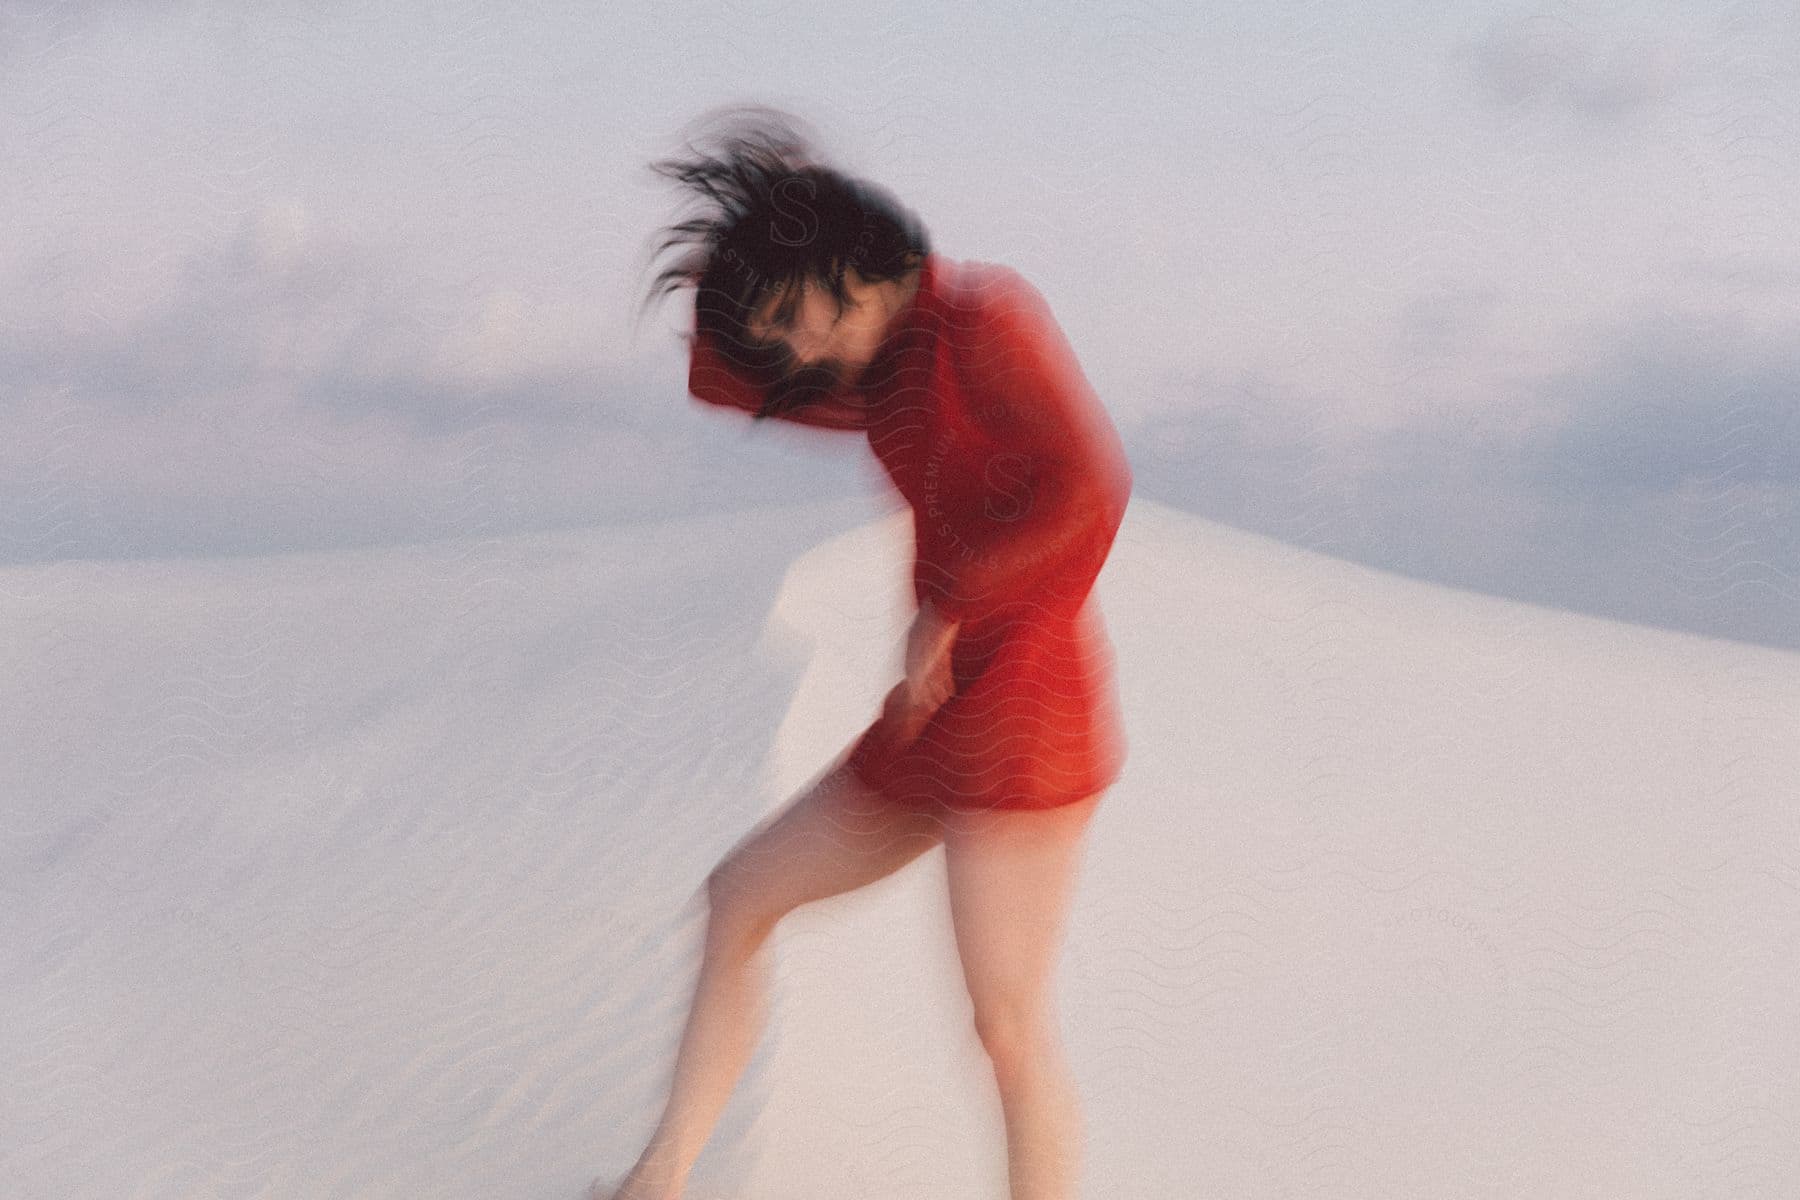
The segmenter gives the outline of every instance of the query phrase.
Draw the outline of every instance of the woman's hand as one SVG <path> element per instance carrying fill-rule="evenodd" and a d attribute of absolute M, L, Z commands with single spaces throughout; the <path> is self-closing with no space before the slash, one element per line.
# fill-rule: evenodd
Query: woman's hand
<path fill-rule="evenodd" d="M 915 739 L 928 721 L 931 714 L 920 709 L 910 702 L 908 681 L 902 680 L 893 687 L 884 699 L 881 719 L 892 724 L 896 730 L 896 742 L 903 745 Z"/>
<path fill-rule="evenodd" d="M 945 620 L 927 600 L 921 607 L 908 633 L 905 657 L 905 677 L 889 694 L 884 704 L 884 715 L 898 719 L 903 738 L 910 741 L 955 690 L 951 669 L 951 652 L 960 624 Z"/>
<path fill-rule="evenodd" d="M 946 620 L 927 599 L 921 606 L 908 634 L 905 657 L 905 675 L 913 705 L 934 709 L 948 698 L 953 689 L 950 670 L 951 652 L 960 624 Z"/>

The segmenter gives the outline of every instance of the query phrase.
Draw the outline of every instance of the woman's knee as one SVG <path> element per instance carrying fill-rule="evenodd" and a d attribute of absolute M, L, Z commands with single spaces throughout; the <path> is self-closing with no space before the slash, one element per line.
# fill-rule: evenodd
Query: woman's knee
<path fill-rule="evenodd" d="M 1054 1014 L 1047 1003 L 1022 1000 L 988 1000 L 976 1005 L 973 1014 L 976 1034 L 996 1070 L 1003 1074 L 1028 1068 L 1056 1047 L 1057 1037 Z"/>

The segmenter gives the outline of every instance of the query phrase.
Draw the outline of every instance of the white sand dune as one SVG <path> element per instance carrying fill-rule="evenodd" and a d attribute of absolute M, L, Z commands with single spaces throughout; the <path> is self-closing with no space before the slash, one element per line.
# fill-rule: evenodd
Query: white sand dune
<path fill-rule="evenodd" d="M 907 607 L 905 517 L 837 503 L 619 528 L 264 559 L 53 564 L 0 570 L 6 653 L 0 1034 L 0 1177 L 17 1197 L 464 1197 L 575 1200 L 591 1177 L 624 1171 L 661 1104 L 704 928 L 695 890 L 718 855 L 841 752 L 897 677 Z M 1793 1018 L 1800 996 L 1800 655 L 1544 610 L 1386 575 L 1135 500 L 1100 585 L 1128 722 L 1131 762 L 1096 818 L 1058 984 L 1066 1035 L 1085 1103 L 1088 1197 L 1770 1197 L 1800 1194 L 1800 1039 Z M 694 1200 L 1003 1196 L 1000 1119 L 959 986 L 939 850 L 877 886 L 798 911 L 776 932 L 772 1024 L 695 1178 Z"/>

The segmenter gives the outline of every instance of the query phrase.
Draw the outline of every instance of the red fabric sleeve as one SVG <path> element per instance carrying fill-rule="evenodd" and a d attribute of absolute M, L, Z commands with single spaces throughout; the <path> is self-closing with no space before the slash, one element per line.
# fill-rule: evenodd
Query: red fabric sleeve
<path fill-rule="evenodd" d="M 743 369 L 720 350 L 711 334 L 696 334 L 691 337 L 688 391 L 694 397 L 709 404 L 739 409 L 754 415 L 760 410 L 764 399 L 763 389 L 750 380 Z M 839 430 L 865 430 L 868 417 L 863 409 L 840 401 L 824 400 L 772 416 L 804 425 Z"/>
<path fill-rule="evenodd" d="M 951 620 L 977 619 L 998 605 L 1035 599 L 1048 600 L 1066 589 L 1085 596 L 1104 563 L 1128 503 L 1132 478 L 1120 439 L 1042 295 L 1013 269 L 993 265 L 975 293 L 962 368 L 970 416 L 991 444 L 977 452 L 971 467 L 984 481 L 985 511 L 975 524 L 973 554 L 949 558 L 947 582 L 933 590 L 933 604 Z"/>

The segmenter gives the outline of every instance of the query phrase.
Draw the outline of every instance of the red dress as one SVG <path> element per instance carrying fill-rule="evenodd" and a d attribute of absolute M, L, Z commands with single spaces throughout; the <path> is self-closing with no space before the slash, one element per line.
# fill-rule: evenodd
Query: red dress
<path fill-rule="evenodd" d="M 1011 267 L 927 255 L 913 302 L 896 319 L 860 384 L 866 399 L 842 392 L 784 418 L 867 436 L 871 448 L 914 515 L 914 600 L 930 600 L 948 619 L 961 621 L 950 655 L 954 691 L 912 741 L 903 743 L 891 723 L 878 716 L 855 740 L 847 758 L 857 777 L 895 803 L 960 810 L 1049 808 L 1083 799 L 1111 785 L 1122 771 L 1127 748 L 1114 679 L 1113 650 L 1091 592 L 1126 509 L 1132 476 L 1119 438 L 1040 293 Z M 763 395 L 707 335 L 692 338 L 689 391 L 698 400 L 756 412 Z"/>

